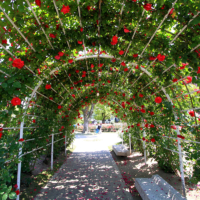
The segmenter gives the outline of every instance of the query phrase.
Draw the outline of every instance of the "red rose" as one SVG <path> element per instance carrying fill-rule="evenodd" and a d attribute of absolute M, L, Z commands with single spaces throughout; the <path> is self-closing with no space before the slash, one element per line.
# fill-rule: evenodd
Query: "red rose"
<path fill-rule="evenodd" d="M 2 44 L 7 44 L 7 40 L 5 39 L 6 40 L 2 40 Z"/>
<path fill-rule="evenodd" d="M 111 83 L 111 81 L 109 80 L 106 81 L 109 83 Z"/>
<path fill-rule="evenodd" d="M 145 110 L 143 109 L 139 110 L 143 113 L 145 113 Z"/>
<path fill-rule="evenodd" d="M 126 28 L 124 28 L 124 32 L 127 33 L 132 32 Z"/>
<path fill-rule="evenodd" d="M 19 190 L 17 190 L 15 191 L 16 195 L 19 195 L 20 191 L 19 193 Z"/>
<path fill-rule="evenodd" d="M 24 61 L 20 60 L 22 59 L 17 59 L 17 58 L 13 61 L 12 66 L 17 68 L 20 69 L 24 66 Z"/>
<path fill-rule="evenodd" d="M 83 32 L 83 28 L 81 26 L 80 31 Z"/>
<path fill-rule="evenodd" d="M 200 67 L 198 67 L 197 75 L 198 74 L 200 74 Z"/>
<path fill-rule="evenodd" d="M 22 138 L 21 138 L 17 141 L 22 142 L 25 140 Z"/>
<path fill-rule="evenodd" d="M 100 63 L 99 65 L 98 63 L 98 67 L 101 67 L 105 64 Z"/>
<path fill-rule="evenodd" d="M 17 190 L 18 186 L 17 183 L 16 185 L 15 183 L 14 188 L 16 188 Z"/>
<path fill-rule="evenodd" d="M 69 59 L 68 62 L 69 63 L 71 64 L 73 61 L 73 59 Z"/>
<path fill-rule="evenodd" d="M 148 124 L 145 124 L 145 127 L 148 128 Z"/>
<path fill-rule="evenodd" d="M 185 137 L 180 135 L 177 135 L 178 138 L 185 139 Z"/>
<path fill-rule="evenodd" d="M 121 104 L 124 109 L 125 107 L 125 102 L 122 102 Z"/>
<path fill-rule="evenodd" d="M 174 125 L 171 126 L 172 129 L 176 130 L 176 126 Z"/>
<path fill-rule="evenodd" d="M 143 8 L 148 11 L 152 9 L 151 8 L 152 4 L 148 3 L 144 5 L 143 4 Z"/>
<path fill-rule="evenodd" d="M 156 97 L 155 100 L 156 104 L 157 102 L 158 104 L 162 102 L 162 98 L 160 97 Z"/>
<path fill-rule="evenodd" d="M 60 25 L 61 24 L 57 24 L 56 26 L 56 30 L 58 30 Z"/>
<path fill-rule="evenodd" d="M 195 117 L 195 112 L 193 111 L 189 111 L 189 115 L 192 117 Z"/>
<path fill-rule="evenodd" d="M 154 112 L 150 112 L 150 115 L 154 115 Z"/>
<path fill-rule="evenodd" d="M 61 58 L 59 57 L 61 56 L 57 55 L 56 54 L 55 59 L 59 60 Z"/>
<path fill-rule="evenodd" d="M 151 142 L 155 142 L 155 139 L 153 138 L 152 137 Z"/>
<path fill-rule="evenodd" d="M 134 58 L 138 57 L 138 54 L 133 54 L 133 57 L 136 57 Z"/>
<path fill-rule="evenodd" d="M 122 51 L 121 49 L 119 52 L 120 55 L 123 55 L 124 53 L 123 49 Z"/>
<path fill-rule="evenodd" d="M 16 97 L 11 100 L 11 104 L 14 106 L 19 105 L 21 105 L 21 99 L 20 99 L 17 97 Z"/>
<path fill-rule="evenodd" d="M 31 121 L 34 123 L 36 123 L 36 120 L 34 119 Z"/>
<path fill-rule="evenodd" d="M 124 72 L 127 72 L 128 70 L 127 66 L 125 69 L 124 67 Z"/>
<path fill-rule="evenodd" d="M 118 41 L 118 37 L 117 36 L 113 36 L 112 40 L 111 45 L 116 45 Z"/>
<path fill-rule="evenodd" d="M 111 62 L 112 60 L 112 62 L 116 62 L 116 59 L 112 58 Z"/>
<path fill-rule="evenodd" d="M 82 41 L 78 41 L 78 44 L 82 44 L 83 42 Z"/>
<path fill-rule="evenodd" d="M 50 100 L 53 100 L 53 97 L 49 97 Z"/>
<path fill-rule="evenodd" d="M 45 89 L 51 89 L 51 85 L 50 84 L 46 84 Z"/>
<path fill-rule="evenodd" d="M 130 107 L 129 110 L 132 110 L 132 107 Z"/>
<path fill-rule="evenodd" d="M 184 80 L 184 84 L 188 84 L 192 82 L 192 77 L 191 76 L 187 76 L 187 78 L 188 79 Z"/>
<path fill-rule="evenodd" d="M 35 4 L 39 6 L 40 8 L 41 6 L 41 1 L 39 0 L 35 0 Z"/>
<path fill-rule="evenodd" d="M 142 140 L 145 141 L 145 138 L 143 136 Z"/>
<path fill-rule="evenodd" d="M 61 58 L 64 54 L 63 52 L 58 52 L 58 54 Z"/>
<path fill-rule="evenodd" d="M 172 14 L 174 10 L 174 9 L 173 7 L 169 13 L 170 14 Z"/>
<path fill-rule="evenodd" d="M 56 38 L 56 35 L 55 35 L 51 33 L 50 32 L 49 37 L 54 38 Z"/>
<path fill-rule="evenodd" d="M 138 123 L 137 126 L 140 127 L 140 123 Z"/>
<path fill-rule="evenodd" d="M 13 61 L 13 60 L 10 56 L 9 61 Z"/>
<path fill-rule="evenodd" d="M 152 128 L 156 127 L 152 124 L 149 126 Z"/>
<path fill-rule="evenodd" d="M 156 58 L 157 57 L 150 56 L 149 59 L 150 61 L 154 61 Z"/>
<path fill-rule="evenodd" d="M 139 69 L 138 65 L 134 67 L 136 68 L 134 69 Z"/>
<path fill-rule="evenodd" d="M 68 6 L 63 5 L 63 8 L 62 6 L 61 12 L 63 12 L 63 14 L 69 13 L 70 11 L 70 7 Z"/>
<path fill-rule="evenodd" d="M 63 107 L 60 105 L 58 105 L 58 109 L 61 109 Z"/>
<path fill-rule="evenodd" d="M 39 76 L 41 74 L 40 69 L 37 69 L 38 73 Z"/>
<path fill-rule="evenodd" d="M 94 68 L 94 66 L 95 65 L 91 64 L 91 68 Z"/>
<path fill-rule="evenodd" d="M 171 81 L 176 82 L 179 80 L 175 78 Z"/>
<path fill-rule="evenodd" d="M 121 62 L 122 67 L 123 66 L 126 66 L 125 62 Z"/>
<path fill-rule="evenodd" d="M 165 8 L 165 5 L 164 5 L 160 8 L 163 9 Z"/>
<path fill-rule="evenodd" d="M 142 98 L 144 95 L 142 94 L 138 94 L 140 95 L 138 96 Z"/>
<path fill-rule="evenodd" d="M 165 60 L 165 56 L 160 54 L 158 54 L 157 59 L 160 61 L 164 61 Z"/>
<path fill-rule="evenodd" d="M 75 98 L 75 96 L 76 95 L 72 94 L 72 97 Z"/>
<path fill-rule="evenodd" d="M 0 140 L 3 134 L 0 132 Z"/>

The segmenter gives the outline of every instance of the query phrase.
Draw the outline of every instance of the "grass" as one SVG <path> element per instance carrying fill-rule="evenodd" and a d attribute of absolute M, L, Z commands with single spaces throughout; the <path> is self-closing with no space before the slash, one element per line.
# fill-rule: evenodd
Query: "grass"
<path fill-rule="evenodd" d="M 57 172 L 62 165 L 64 163 L 65 159 L 58 159 L 58 161 L 54 163 L 54 166 L 52 171 L 51 172 L 50 167 L 46 170 L 42 171 L 42 172 L 35 176 L 34 175 L 22 174 L 22 180 L 26 180 L 29 184 L 24 185 L 24 184 L 22 185 L 21 190 L 20 199 L 23 200 L 33 199 L 40 191 L 42 187 L 44 187 L 55 173 L 56 172 Z M 67 151 L 67 156 L 68 156 L 74 151 L 75 147 L 73 144 L 73 149 L 70 147 Z M 60 153 L 59 157 L 65 157 L 64 151 Z"/>

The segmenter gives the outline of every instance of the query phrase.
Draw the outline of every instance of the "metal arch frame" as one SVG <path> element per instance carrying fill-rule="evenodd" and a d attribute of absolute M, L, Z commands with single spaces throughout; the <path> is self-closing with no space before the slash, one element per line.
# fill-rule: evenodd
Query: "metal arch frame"
<path fill-rule="evenodd" d="M 24 122 L 24 118 L 26 114 L 26 111 L 28 107 L 30 101 L 33 97 L 42 83 L 44 82 L 42 81 L 40 81 L 36 87 L 34 89 L 32 93 L 30 98 L 28 98 L 27 103 L 25 107 L 25 111 L 24 112 L 22 121 L 20 125 L 20 134 L 19 139 L 22 138 L 23 138 L 23 134 Z M 21 174 L 21 160 L 18 164 L 17 177 L 17 184 L 18 188 L 16 189 L 20 190 L 20 186 Z M 20 158 L 22 154 L 22 147 L 20 147 L 19 150 L 19 155 L 18 157 Z M 18 194 L 16 199 L 19 200 L 19 196 L 20 197 Z M 23 142 L 19 142 L 20 146 L 22 143 Z"/>

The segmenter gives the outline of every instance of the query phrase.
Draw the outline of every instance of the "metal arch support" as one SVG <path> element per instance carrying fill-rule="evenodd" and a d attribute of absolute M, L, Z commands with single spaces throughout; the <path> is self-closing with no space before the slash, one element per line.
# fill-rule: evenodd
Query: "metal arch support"
<path fill-rule="evenodd" d="M 23 138 L 23 134 L 24 122 L 24 117 L 26 113 L 26 111 L 28 107 L 30 100 L 31 100 L 38 89 L 43 82 L 44 81 L 40 81 L 36 87 L 34 89 L 32 93 L 30 99 L 29 97 L 25 108 L 25 110 L 23 115 L 23 119 L 20 125 L 20 135 L 19 139 L 22 138 Z M 16 188 L 20 191 L 21 174 L 21 163 L 22 162 L 18 163 L 17 179 L 17 184 L 18 188 Z M 22 154 L 22 147 L 20 147 L 19 150 L 19 155 L 18 157 L 20 158 Z M 16 200 L 19 200 L 20 199 L 20 195 L 17 195 L 17 196 Z M 22 142 L 19 143 L 22 145 Z"/>

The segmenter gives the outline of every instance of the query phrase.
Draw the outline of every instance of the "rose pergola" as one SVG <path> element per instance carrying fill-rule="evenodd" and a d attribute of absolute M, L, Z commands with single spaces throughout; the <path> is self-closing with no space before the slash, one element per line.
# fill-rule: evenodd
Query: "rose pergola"
<path fill-rule="evenodd" d="M 68 1 L 54 0 L 19 0 L 5 1 L 1 0 L 0 5 L 0 49 L 1 62 L 0 69 L 0 121 L 2 125 L 0 129 L 0 197 L 6 198 L 19 198 L 20 190 L 20 183 L 16 185 L 17 164 L 22 166 L 23 171 L 29 170 L 29 162 L 50 151 L 51 133 L 55 136 L 54 140 L 60 140 L 55 144 L 55 153 L 59 154 L 59 147 L 70 143 L 74 137 L 73 125 L 80 116 L 79 109 L 94 102 L 106 103 L 110 105 L 118 117 L 127 122 L 128 126 L 124 134 L 125 139 L 131 134 L 135 149 L 139 148 L 143 153 L 142 143 L 149 154 L 157 159 L 160 167 L 170 169 L 174 171 L 180 170 L 184 189 L 184 178 L 182 156 L 188 161 L 193 161 L 193 171 L 192 176 L 196 182 L 199 178 L 200 166 L 199 153 L 200 133 L 199 129 L 200 73 L 200 4 L 194 0 L 183 1 L 159 0 L 155 1 L 123 0 Z M 20 172 L 18 167 L 18 177 Z"/>

